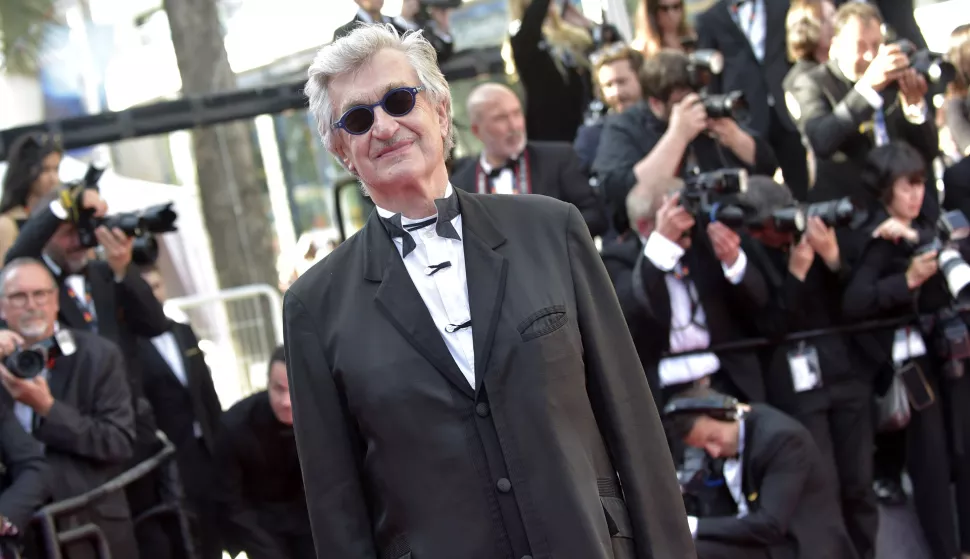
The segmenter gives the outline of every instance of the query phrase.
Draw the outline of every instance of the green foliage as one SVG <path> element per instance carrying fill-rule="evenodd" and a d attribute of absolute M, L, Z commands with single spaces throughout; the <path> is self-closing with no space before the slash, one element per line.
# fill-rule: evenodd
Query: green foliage
<path fill-rule="evenodd" d="M 38 68 L 39 58 L 45 39 L 47 25 L 55 20 L 55 0 L 0 0 L 0 53 L 3 57 L 2 64 L 3 70 L 10 73 L 29 74 L 36 72 Z"/>

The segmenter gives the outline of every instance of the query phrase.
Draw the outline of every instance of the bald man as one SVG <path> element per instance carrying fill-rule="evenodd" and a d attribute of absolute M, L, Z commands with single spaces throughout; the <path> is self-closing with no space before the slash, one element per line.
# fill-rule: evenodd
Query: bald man
<path fill-rule="evenodd" d="M 591 185 L 588 177 L 581 169 L 581 162 L 570 144 L 563 142 L 533 142 L 527 140 L 522 105 L 515 93 L 504 84 L 486 83 L 475 88 L 468 97 L 467 107 L 472 133 L 482 142 L 483 150 L 480 154 L 457 161 L 453 167 L 451 181 L 454 186 L 470 192 L 502 194 L 536 194 L 548 196 L 573 204 L 580 210 L 592 237 L 599 235 L 607 230 L 607 220 L 604 208 Z"/>

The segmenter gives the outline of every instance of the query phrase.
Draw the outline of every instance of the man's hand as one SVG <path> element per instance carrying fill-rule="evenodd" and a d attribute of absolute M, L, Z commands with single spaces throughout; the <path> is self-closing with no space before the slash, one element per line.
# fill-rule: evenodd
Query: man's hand
<path fill-rule="evenodd" d="M 815 251 L 807 236 L 804 236 L 797 244 L 793 245 L 789 259 L 789 272 L 800 281 L 804 282 L 808 272 L 815 258 Z"/>
<path fill-rule="evenodd" d="M 916 256 L 912 259 L 910 264 L 905 274 L 907 285 L 911 291 L 924 283 L 938 271 L 937 251 L 931 251 L 924 254 Z"/>
<path fill-rule="evenodd" d="M 8 519 L 6 517 L 0 516 L 0 537 L 6 537 L 17 536 L 19 532 L 18 528 Z"/>
<path fill-rule="evenodd" d="M 731 118 L 720 118 L 716 119 L 707 119 L 707 128 L 717 141 L 725 146 L 730 147 L 737 137 L 737 135 L 743 133 L 742 129 L 740 128 L 735 120 Z"/>
<path fill-rule="evenodd" d="M 909 67 L 909 60 L 898 44 L 881 45 L 875 57 L 858 82 L 867 85 L 877 92 L 881 91 L 898 78 L 905 69 Z"/>
<path fill-rule="evenodd" d="M 0 357 L 5 357 L 10 355 L 16 351 L 16 349 L 24 344 L 23 338 L 16 332 L 9 330 L 0 330 Z"/>
<path fill-rule="evenodd" d="M 108 208 L 107 204 L 101 197 L 99 192 L 93 189 L 87 188 L 81 194 L 81 198 L 80 202 L 81 208 L 93 210 L 95 217 L 103 217 L 107 214 Z"/>
<path fill-rule="evenodd" d="M 815 254 L 819 255 L 830 269 L 834 271 L 839 269 L 840 265 L 840 251 L 835 231 L 833 228 L 827 227 L 820 217 L 814 216 L 809 218 L 804 238 L 812 248 Z"/>
<path fill-rule="evenodd" d="M 121 229 L 117 228 L 110 230 L 103 226 L 100 226 L 94 231 L 100 245 L 104 248 L 105 258 L 114 273 L 116 281 L 126 275 L 130 263 L 132 259 L 132 253 L 133 239 L 128 237 Z"/>
<path fill-rule="evenodd" d="M 911 227 L 899 221 L 898 219 L 890 217 L 883 222 L 872 232 L 872 238 L 878 238 L 878 237 L 898 243 L 900 239 L 904 239 L 912 243 L 917 243 L 919 240 L 919 235 L 917 231 Z"/>
<path fill-rule="evenodd" d="M 678 193 L 666 198 L 658 210 L 656 216 L 656 220 L 655 231 L 669 240 L 676 243 L 694 226 L 695 222 L 694 217 L 679 204 L 680 200 L 680 194 Z"/>
<path fill-rule="evenodd" d="M 39 375 L 29 379 L 22 379 L 14 375 L 4 366 L 0 364 L 0 381 L 12 398 L 30 407 L 40 416 L 46 416 L 54 402 L 46 379 Z"/>
<path fill-rule="evenodd" d="M 928 85 L 924 77 L 919 74 L 916 70 L 910 68 L 903 71 L 900 75 L 897 80 L 899 87 L 899 94 L 905 106 L 909 106 L 918 105 L 924 102 L 928 89 Z"/>
<path fill-rule="evenodd" d="M 728 267 L 734 266 L 740 254 L 740 238 L 738 234 L 720 222 L 713 222 L 708 225 L 707 232 L 712 243 L 715 254 L 720 261 Z"/>
<path fill-rule="evenodd" d="M 673 106 L 669 123 L 669 129 L 686 143 L 693 141 L 700 133 L 707 129 L 708 124 L 707 114 L 699 95 L 694 92 L 685 97 L 678 103 Z"/>

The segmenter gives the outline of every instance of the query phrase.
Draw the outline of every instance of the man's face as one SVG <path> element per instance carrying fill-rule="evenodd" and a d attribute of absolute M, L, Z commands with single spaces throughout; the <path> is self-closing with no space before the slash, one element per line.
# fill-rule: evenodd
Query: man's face
<path fill-rule="evenodd" d="M 433 105 L 426 90 L 416 95 L 414 109 L 402 117 L 391 117 L 379 106 L 374 108 L 374 123 L 368 131 L 357 136 L 342 129 L 334 130 L 334 151 L 358 176 L 369 189 L 387 195 L 399 193 L 402 183 L 413 184 L 415 180 L 427 177 L 444 165 L 443 140 L 449 132 L 450 122 L 445 102 Z M 403 53 L 390 49 L 383 49 L 357 70 L 337 77 L 329 85 L 336 120 L 352 107 L 379 102 L 388 91 L 396 88 L 421 86 L 417 74 Z"/>
<path fill-rule="evenodd" d="M 280 361 L 276 361 L 271 364 L 268 386 L 268 390 L 269 398 L 272 410 L 278 421 L 286 425 L 292 425 L 293 421 L 291 402 L 288 384 L 287 371 L 285 362 Z"/>
<path fill-rule="evenodd" d="M 639 81 L 630 61 L 625 59 L 603 65 L 597 72 L 597 78 L 604 102 L 612 109 L 618 112 L 622 112 L 642 98 L 642 92 Z"/>
<path fill-rule="evenodd" d="M 838 34 L 834 37 L 832 47 L 832 54 L 839 66 L 850 80 L 856 81 L 863 75 L 875 56 L 883 40 L 883 35 L 880 22 L 874 19 L 864 20 L 853 16 L 846 22 Z"/>
<path fill-rule="evenodd" d="M 72 224 L 64 223 L 57 230 L 45 247 L 46 254 L 68 274 L 80 273 L 88 263 L 89 249 L 82 246 L 79 240 L 77 230 Z"/>
<path fill-rule="evenodd" d="M 155 270 L 150 270 L 141 274 L 145 282 L 151 287 L 153 295 L 160 303 L 164 303 L 167 299 L 167 291 L 165 285 L 159 272 Z"/>
<path fill-rule="evenodd" d="M 4 294 L 0 302 L 0 318 L 6 321 L 9 327 L 29 340 L 38 340 L 46 338 L 53 334 L 54 324 L 59 310 L 57 289 L 49 272 L 40 265 L 28 264 L 15 269 L 8 274 L 4 288 Z"/>
<path fill-rule="evenodd" d="M 526 137 L 524 116 L 520 101 L 511 91 L 503 90 L 496 90 L 490 94 L 490 98 L 479 106 L 472 127 L 473 134 L 482 141 L 485 152 L 495 158 L 508 159 L 517 156 L 525 147 Z"/>
<path fill-rule="evenodd" d="M 710 456 L 714 458 L 737 456 L 739 427 L 737 422 L 724 422 L 705 416 L 701 416 L 696 421 L 693 428 L 685 440 L 686 445 L 703 450 Z"/>

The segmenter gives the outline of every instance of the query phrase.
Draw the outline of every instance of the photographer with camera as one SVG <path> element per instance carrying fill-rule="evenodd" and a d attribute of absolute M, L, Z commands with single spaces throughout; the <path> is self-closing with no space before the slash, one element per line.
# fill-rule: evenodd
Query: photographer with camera
<path fill-rule="evenodd" d="M 50 467 L 54 500 L 63 500 L 94 489 L 121 473 L 126 462 L 132 457 L 135 426 L 129 387 L 125 380 L 123 357 L 116 345 L 94 334 L 58 323 L 58 287 L 48 268 L 39 260 L 20 258 L 9 262 L 0 272 L 0 316 L 11 330 L 0 330 L 0 379 L 5 390 L 0 396 L 13 406 L 14 412 L 26 431 L 43 444 Z M 66 524 L 92 522 L 104 533 L 113 557 L 138 559 L 138 552 L 129 507 L 123 494 L 116 492 L 106 496 L 84 511 L 64 520 Z M 67 546 L 65 556 L 71 558 L 90 557 L 88 543 Z"/>
<path fill-rule="evenodd" d="M 710 457 L 724 459 L 721 478 L 736 506 L 736 515 L 687 517 L 699 559 L 763 559 L 787 557 L 798 559 L 856 559 L 856 554 L 842 524 L 832 480 L 816 445 L 807 430 L 796 421 L 770 406 L 763 404 L 746 405 L 707 388 L 696 387 L 679 394 L 665 406 L 663 418 L 669 434 L 692 447 L 704 450 Z"/>
<path fill-rule="evenodd" d="M 764 385 L 757 357 L 749 352 L 712 353 L 700 351 L 715 344 L 744 339 L 754 331 L 755 324 L 746 322 L 767 304 L 768 296 L 764 280 L 757 268 L 749 265 L 740 235 L 721 223 L 702 223 L 685 208 L 685 199 L 693 194 L 680 179 L 660 179 L 631 191 L 627 203 L 630 222 L 635 229 L 620 241 L 603 249 L 602 257 L 615 289 L 654 397 L 660 407 L 673 395 L 693 385 L 708 385 L 751 402 L 764 400 Z M 685 356 L 664 357 L 664 353 L 696 352 Z"/>
<path fill-rule="evenodd" d="M 843 334 L 831 334 L 800 342 L 775 345 L 763 352 L 766 373 L 765 384 L 768 402 L 801 422 L 812 435 L 821 452 L 824 466 L 837 478 L 842 511 L 848 532 L 861 558 L 873 557 L 879 515 L 873 490 L 871 377 L 860 373 L 857 351 Z M 771 304 L 760 316 L 759 323 L 768 337 L 779 338 L 788 333 L 830 328 L 843 322 L 841 310 L 845 271 L 835 227 L 848 225 L 857 212 L 848 200 L 805 205 L 796 204 L 788 188 L 765 177 L 751 177 L 744 199 L 754 213 L 749 219 L 750 234 L 759 242 L 750 251 L 751 263 L 760 269 L 772 293 Z"/>
<path fill-rule="evenodd" d="M 727 96 L 704 96 L 698 93 L 705 85 L 705 77 L 719 69 L 720 55 L 711 51 L 697 52 L 690 56 L 671 50 L 663 50 L 644 62 L 641 76 L 645 99 L 622 113 L 607 118 L 593 166 L 613 215 L 624 215 L 626 196 L 636 184 L 647 184 L 657 178 L 678 177 L 725 168 L 743 167 L 752 173 L 772 175 L 778 166 L 770 145 L 746 130 L 731 116 L 742 109 L 743 99 Z M 617 229 L 624 232 L 627 224 L 617 224 Z"/>
<path fill-rule="evenodd" d="M 967 331 L 964 321 L 948 316 L 954 300 L 951 261 L 959 260 L 959 246 L 937 241 L 947 228 L 939 229 L 919 212 L 925 192 L 925 163 L 919 151 L 904 143 L 894 143 L 877 148 L 869 155 L 864 173 L 865 185 L 881 203 L 882 210 L 872 216 L 871 239 L 864 249 L 843 297 L 843 312 L 848 320 L 891 318 L 915 314 L 936 316 L 932 323 L 858 335 L 870 339 L 881 354 L 873 355 L 870 368 L 876 377 L 876 393 L 885 394 L 895 382 L 902 385 L 908 395 L 911 418 L 905 430 L 881 437 L 875 467 L 883 470 L 880 477 L 898 482 L 904 463 L 912 481 L 916 512 L 934 557 L 954 557 L 970 552 L 970 455 L 970 416 L 964 403 L 970 400 L 970 378 L 963 375 L 962 362 L 954 363 L 954 349 L 966 349 Z M 956 480 L 957 512 L 951 505 L 950 480 Z M 967 273 L 965 262 L 957 273 Z"/>
<path fill-rule="evenodd" d="M 814 153 L 817 169 L 815 185 L 809 192 L 809 201 L 825 201 L 849 196 L 861 201 L 870 199 L 861 187 L 860 177 L 868 154 L 874 147 L 898 140 L 905 140 L 916 148 L 926 162 L 932 161 L 938 151 L 938 136 L 936 126 L 928 116 L 928 107 L 924 98 L 928 88 L 926 79 L 910 66 L 910 60 L 901 44 L 884 44 L 881 14 L 872 4 L 852 2 L 843 5 L 837 10 L 830 60 L 795 79 L 787 98 L 789 109 Z M 928 218 L 935 219 L 939 211 L 937 196 L 925 196 L 924 209 Z"/>

